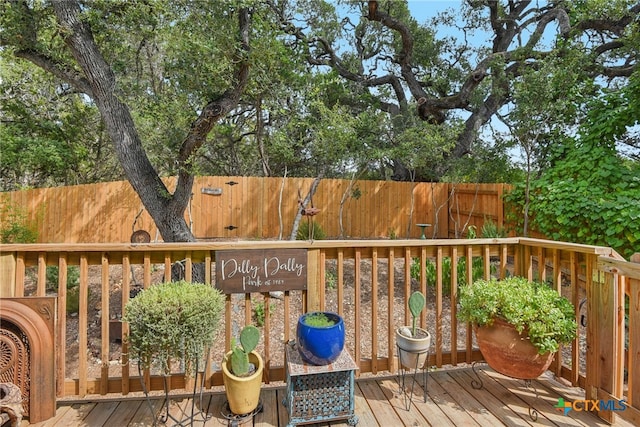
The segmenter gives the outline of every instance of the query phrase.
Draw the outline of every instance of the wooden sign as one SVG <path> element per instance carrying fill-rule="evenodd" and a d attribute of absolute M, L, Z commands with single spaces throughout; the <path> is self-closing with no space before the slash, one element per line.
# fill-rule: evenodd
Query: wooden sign
<path fill-rule="evenodd" d="M 263 250 L 228 250 L 216 251 L 215 257 L 216 273 L 216 288 L 227 294 L 238 293 L 264 292 L 298 290 L 305 290 L 307 286 L 307 249 L 265 249 Z"/>

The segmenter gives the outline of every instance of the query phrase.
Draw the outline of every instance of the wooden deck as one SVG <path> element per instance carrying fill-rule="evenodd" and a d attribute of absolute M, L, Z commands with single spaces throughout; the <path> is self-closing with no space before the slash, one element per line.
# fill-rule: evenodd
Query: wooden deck
<path fill-rule="evenodd" d="M 405 410 L 405 403 L 395 376 L 357 380 L 355 395 L 356 414 L 362 427 L 385 426 L 518 426 L 541 425 L 574 426 L 603 426 L 608 425 L 590 412 L 570 410 L 567 415 L 555 408 L 560 397 L 570 402 L 582 400 L 582 390 L 565 386 L 546 375 L 530 383 L 538 392 L 537 399 L 534 390 L 526 387 L 524 382 L 508 378 L 494 372 L 484 365 L 478 365 L 483 387 L 475 390 L 470 384 L 475 377 L 471 368 L 455 368 L 428 373 L 428 398 L 425 404 L 422 388 L 417 387 L 409 411 Z M 104 399 L 97 401 L 60 402 L 55 417 L 45 422 L 31 425 L 38 427 L 53 426 L 153 426 L 153 418 L 148 401 L 143 398 L 126 397 L 119 399 Z M 285 392 L 284 387 L 265 387 L 262 393 L 264 410 L 253 418 L 253 426 L 287 426 L 288 414 L 282 403 Z M 226 401 L 223 391 L 205 393 L 203 403 L 208 419 L 193 424 L 197 426 L 222 426 L 230 423 L 220 414 Z M 191 410 L 191 398 L 176 397 L 171 406 L 171 413 L 178 418 L 181 410 Z M 150 399 L 155 415 L 160 414 L 161 398 Z M 315 424 L 319 426 L 348 426 L 345 421 Z M 539 414 L 536 422 L 531 419 L 529 413 L 530 408 Z M 632 426 L 618 417 L 617 426 Z M 28 421 L 23 421 L 22 427 L 29 426 Z M 251 426 L 251 421 L 241 425 Z"/>

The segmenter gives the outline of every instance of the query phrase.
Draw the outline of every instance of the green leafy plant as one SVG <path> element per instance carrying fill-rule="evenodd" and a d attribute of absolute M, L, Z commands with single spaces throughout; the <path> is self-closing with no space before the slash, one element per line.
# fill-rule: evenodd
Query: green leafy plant
<path fill-rule="evenodd" d="M 35 243 L 38 237 L 37 224 L 29 220 L 28 216 L 26 211 L 20 207 L 10 204 L 6 204 L 0 207 L 0 217 L 2 221 L 0 224 L 0 243 Z"/>
<path fill-rule="evenodd" d="M 46 271 L 46 289 L 52 291 L 57 292 L 59 284 L 59 268 L 56 266 L 47 266 Z M 79 266 L 67 266 L 67 288 L 71 288 L 79 286 Z"/>
<path fill-rule="evenodd" d="M 75 313 L 79 311 L 79 268 L 76 266 L 68 266 L 67 271 L 67 290 L 66 309 L 68 313 Z M 56 266 L 47 266 L 46 271 L 46 286 L 48 291 L 58 292 L 59 282 L 59 268 Z M 91 295 L 91 290 L 89 289 L 89 295 Z"/>
<path fill-rule="evenodd" d="M 170 375 L 172 360 L 181 360 L 185 362 L 185 375 L 192 375 L 194 367 L 198 364 L 206 349 L 212 345 L 224 310 L 224 295 L 210 285 L 181 281 L 158 284 L 143 290 L 126 304 L 122 321 L 130 323 L 130 332 L 127 339 L 132 358 L 137 359 L 140 367 L 149 368 L 153 365 L 159 367 L 164 375 Z"/>
<path fill-rule="evenodd" d="M 451 290 L 451 257 L 443 257 L 442 262 L 442 285 L 444 294 L 449 294 Z M 458 286 L 463 286 L 467 284 L 466 262 L 467 257 L 458 258 L 456 267 L 457 273 L 457 282 Z M 436 264 L 435 260 L 427 259 L 425 271 L 426 271 L 427 285 L 435 288 L 437 275 Z M 484 265 L 482 257 L 472 257 L 472 281 L 478 280 L 484 276 Z M 416 257 L 412 261 L 410 269 L 411 277 L 418 281 L 420 277 L 420 259 Z M 490 273 L 495 273 L 495 265 L 490 265 Z"/>
<path fill-rule="evenodd" d="M 640 239 L 640 204 L 637 199 L 640 192 L 640 167 L 638 163 L 626 162 L 611 148 L 595 142 L 585 143 L 575 141 L 556 144 L 552 166 L 530 182 L 528 214 L 528 232 L 536 231 L 553 240 L 611 247 L 627 258 L 637 250 Z M 524 232 L 524 214 L 527 200 L 525 183 L 519 183 L 505 197 L 506 217 L 520 235 Z M 586 169 L 585 164 L 594 166 Z"/>
<path fill-rule="evenodd" d="M 473 239 L 477 238 L 477 227 L 473 225 L 472 225 L 467 228 L 467 239 Z"/>
<path fill-rule="evenodd" d="M 424 295 L 420 291 L 416 291 L 409 296 L 408 305 L 412 318 L 412 336 L 415 337 L 416 336 L 417 322 L 419 316 L 422 311 L 426 305 L 426 299 Z"/>
<path fill-rule="evenodd" d="M 254 314 L 255 321 L 257 326 L 260 327 L 264 325 L 266 313 L 265 312 L 265 303 L 263 302 L 257 302 L 255 305 L 253 310 Z M 274 310 L 275 309 L 275 305 L 273 304 L 269 304 L 269 308 L 270 310 Z"/>
<path fill-rule="evenodd" d="M 309 326 L 318 327 L 327 327 L 335 325 L 335 322 L 328 317 L 322 312 L 315 312 L 307 314 L 304 318 L 304 323 Z"/>
<path fill-rule="evenodd" d="M 296 240 L 308 240 L 312 239 L 317 240 L 322 240 L 326 238 L 326 233 L 322 228 L 320 224 L 315 221 L 301 221 L 296 236 Z"/>
<path fill-rule="evenodd" d="M 337 277 L 335 272 L 331 271 L 326 271 L 325 278 L 326 287 L 329 289 L 335 289 L 337 286 Z"/>
<path fill-rule="evenodd" d="M 234 344 L 230 358 L 231 366 L 231 370 L 233 374 L 239 377 L 244 377 L 250 375 L 250 371 L 249 354 L 257 347 L 260 337 L 260 332 L 254 325 L 247 325 L 241 331 L 239 340 L 241 345 L 236 345 Z"/>
<path fill-rule="evenodd" d="M 485 218 L 484 222 L 481 228 L 480 236 L 483 238 L 502 238 L 507 237 L 507 231 L 503 227 L 499 227 L 493 220 L 489 218 Z"/>
<path fill-rule="evenodd" d="M 398 239 L 398 236 L 396 230 L 392 228 L 389 228 L 388 231 L 388 235 L 390 240 L 394 240 Z"/>
<path fill-rule="evenodd" d="M 529 281 L 524 278 L 515 276 L 502 280 L 479 280 L 470 285 L 460 288 L 458 319 L 462 321 L 467 321 L 480 326 L 491 325 L 496 317 L 500 317 L 514 326 L 522 334 L 528 334 L 530 341 L 538 350 L 540 354 L 557 351 L 560 344 L 570 342 L 575 338 L 577 327 L 574 308 L 571 302 L 545 284 Z"/>

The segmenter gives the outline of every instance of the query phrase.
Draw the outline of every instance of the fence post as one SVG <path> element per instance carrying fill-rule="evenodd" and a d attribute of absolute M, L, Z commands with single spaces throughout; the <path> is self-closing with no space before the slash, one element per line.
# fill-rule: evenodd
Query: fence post
<path fill-rule="evenodd" d="M 324 299 L 322 294 L 324 291 L 322 278 L 320 274 L 321 272 L 320 263 L 321 251 L 318 249 L 309 249 L 307 253 L 307 302 L 306 311 L 319 311 L 323 309 L 321 301 Z"/>

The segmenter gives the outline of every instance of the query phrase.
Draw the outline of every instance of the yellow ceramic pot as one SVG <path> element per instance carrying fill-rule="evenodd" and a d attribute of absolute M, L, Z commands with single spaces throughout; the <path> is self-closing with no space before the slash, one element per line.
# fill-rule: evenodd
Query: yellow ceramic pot
<path fill-rule="evenodd" d="M 230 352 L 225 355 L 222 365 L 223 379 L 227 398 L 231 412 L 237 415 L 242 415 L 250 413 L 255 410 L 259 403 L 264 364 L 260 355 L 253 350 L 249 355 L 249 361 L 255 365 L 256 370 L 252 375 L 245 377 L 239 377 L 234 375 L 231 371 Z"/>

